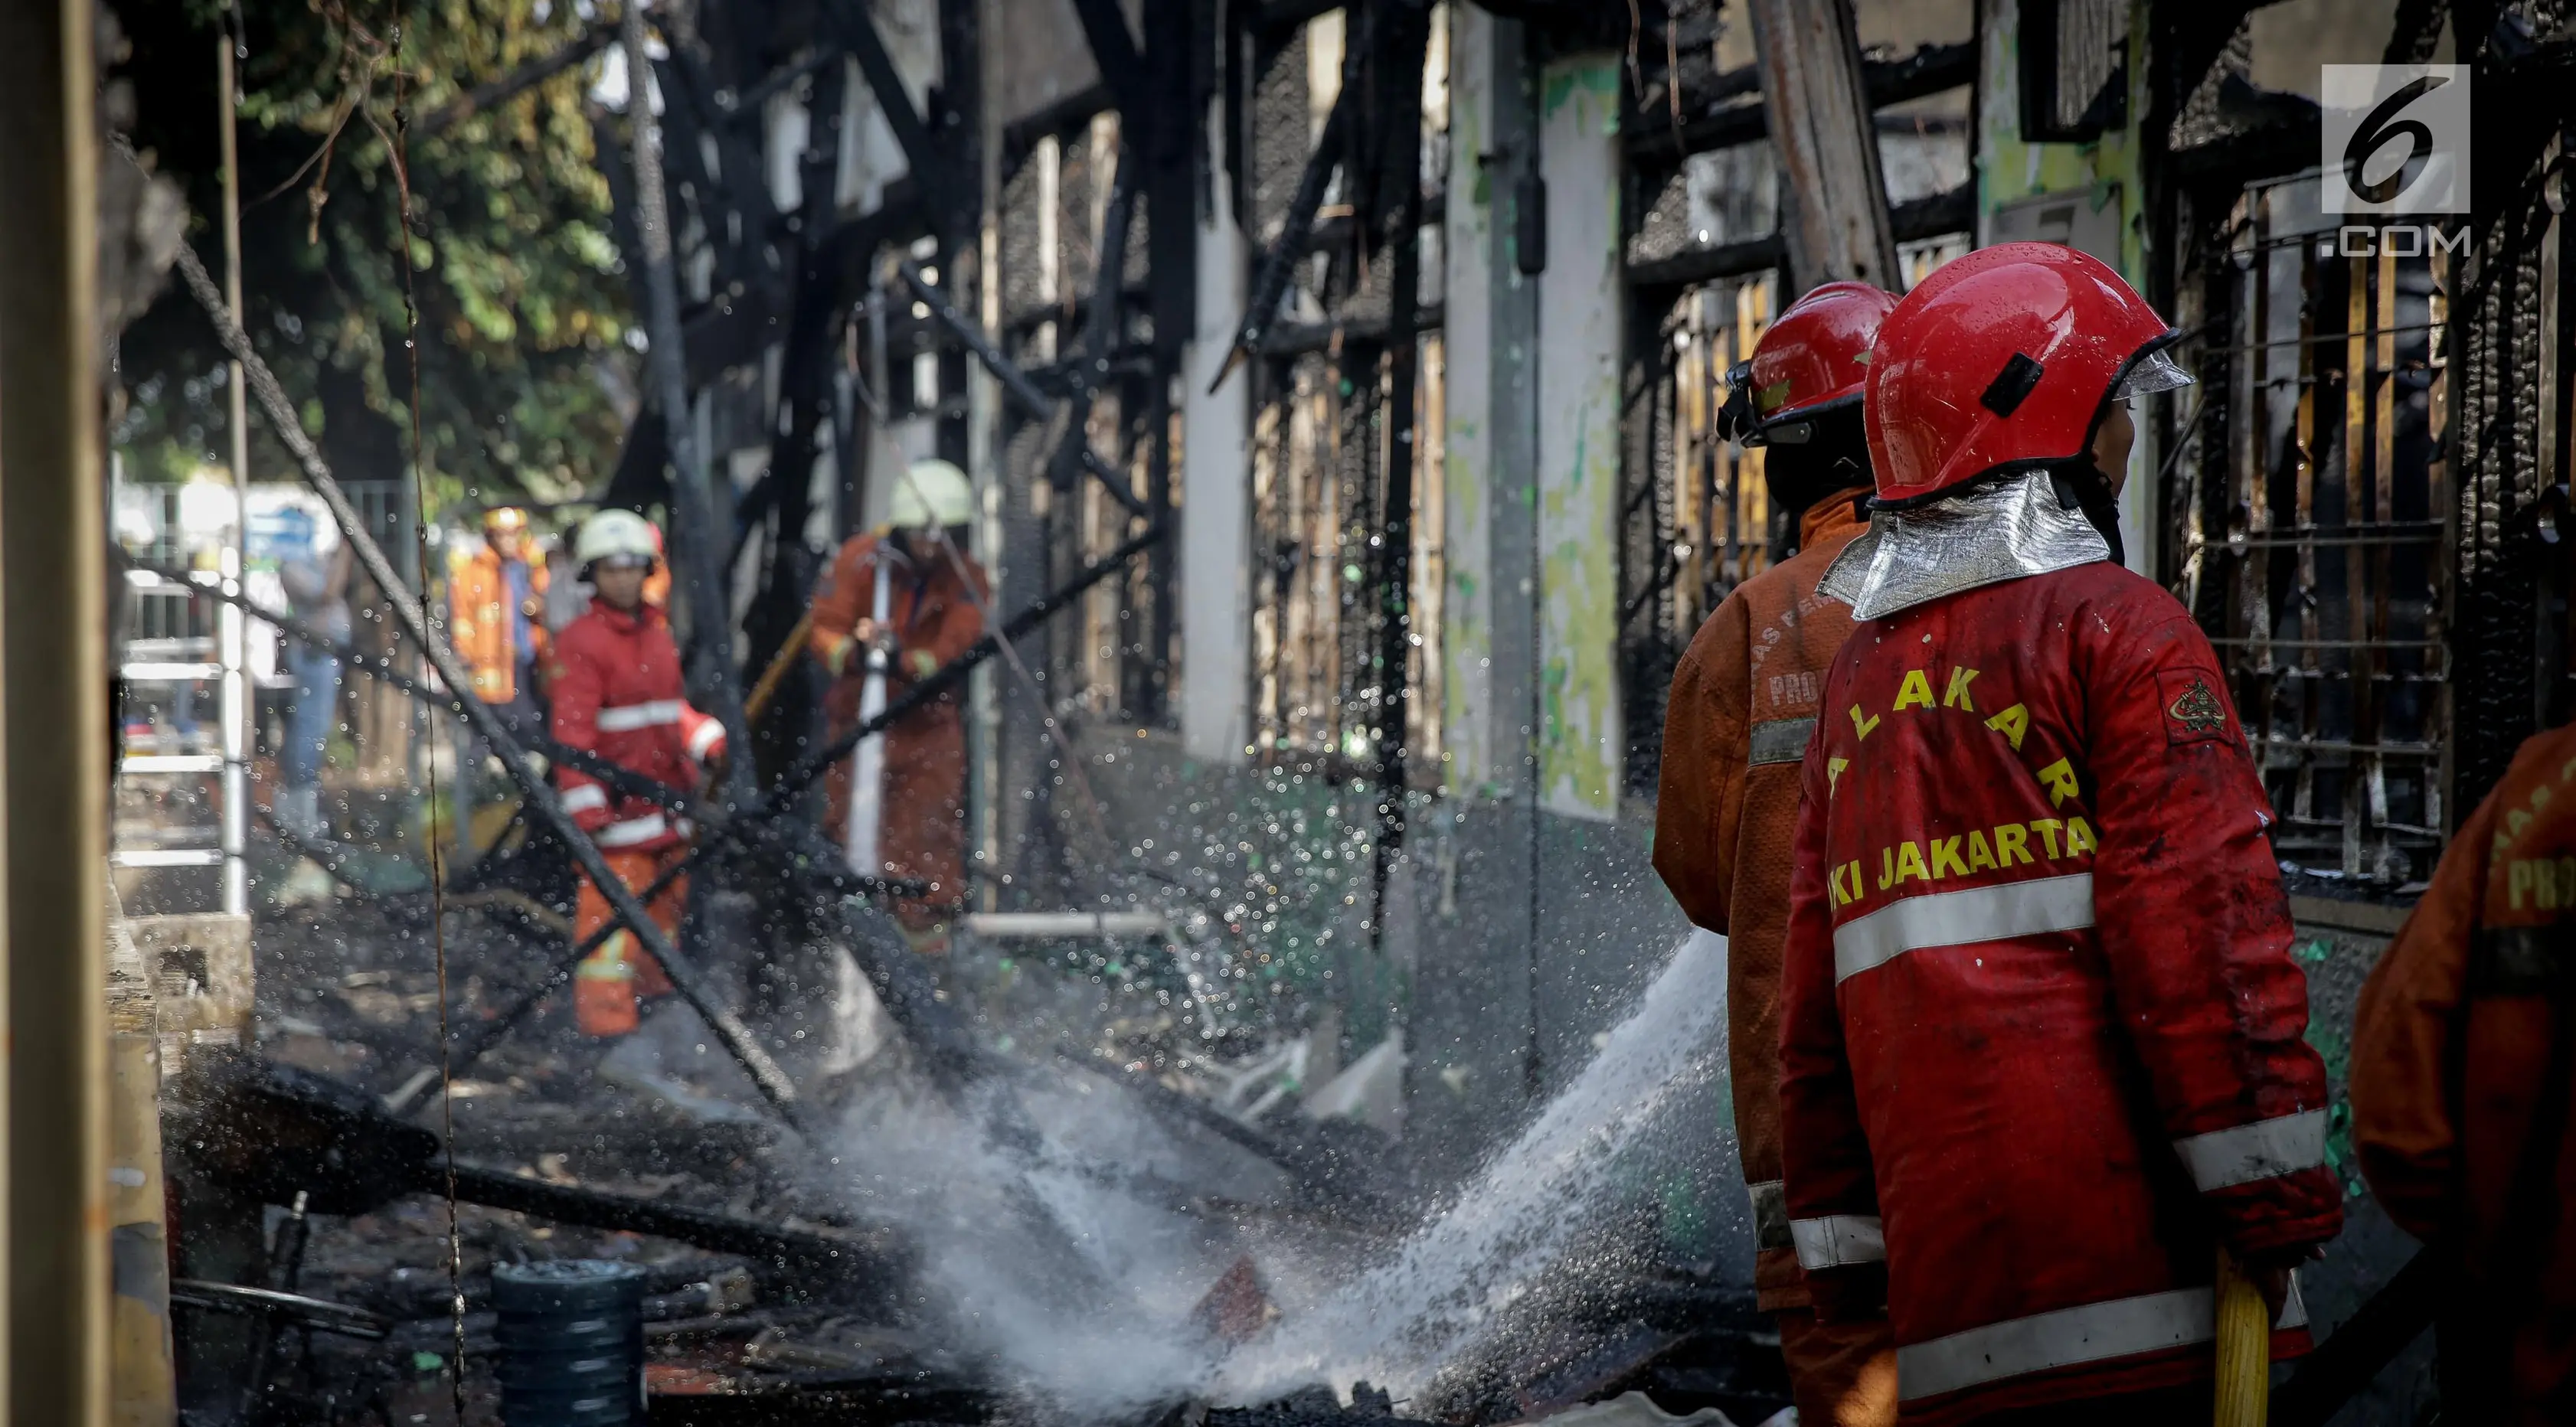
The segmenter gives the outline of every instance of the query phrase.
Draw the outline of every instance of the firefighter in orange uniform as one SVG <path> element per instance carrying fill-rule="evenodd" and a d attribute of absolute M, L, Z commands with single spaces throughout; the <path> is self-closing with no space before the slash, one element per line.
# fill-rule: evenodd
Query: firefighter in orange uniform
<path fill-rule="evenodd" d="M 532 675 L 547 651 L 548 635 L 543 616 L 548 580 L 544 561 L 529 559 L 526 512 L 514 507 L 497 507 L 484 514 L 484 547 L 450 569 L 450 642 L 471 673 L 474 694 L 498 710 L 533 698 L 537 691 Z"/>
<path fill-rule="evenodd" d="M 546 727 L 537 676 L 549 641 L 544 616 L 548 582 L 545 561 L 529 548 L 527 513 L 515 507 L 497 507 L 485 512 L 483 546 L 470 554 L 452 550 L 448 586 L 449 636 L 471 679 L 472 690 L 514 734 L 525 735 Z M 455 724 L 454 832 L 460 857 L 469 860 L 476 854 L 474 813 L 484 790 L 485 763 L 493 751 L 466 723 Z"/>
<path fill-rule="evenodd" d="M 679 656 L 663 612 L 643 600 L 644 585 L 657 560 L 658 543 L 648 522 L 629 511 L 610 509 L 595 513 L 580 529 L 575 556 L 595 595 L 589 609 L 559 632 L 550 680 L 554 739 L 674 788 L 692 791 L 726 756 L 722 726 L 686 702 Z M 557 771 L 564 808 L 591 837 L 623 884 L 638 894 L 686 853 L 692 827 L 650 801 L 621 793 L 572 768 Z M 639 1023 L 638 1001 L 670 993 L 670 982 L 623 927 L 580 963 L 575 976 L 576 1021 L 585 1033 L 606 1038 L 631 1033 Z M 608 899 L 585 877 L 580 888 L 574 935 L 581 941 L 611 921 Z M 678 878 L 647 909 L 665 936 L 676 937 L 687 880 Z"/>
<path fill-rule="evenodd" d="M 1833 558 L 1864 528 L 1859 508 L 1872 489 L 1860 402 L 1872 344 L 1894 296 L 1862 283 L 1820 285 L 1781 314 L 1737 373 L 1721 422 L 1726 434 L 1765 449 L 1763 474 L 1774 503 L 1800 520 L 1797 554 L 1741 583 L 1701 627 L 1677 668 L 1668 702 L 1653 865 L 1693 923 L 1728 937 L 1731 1078 L 1739 1149 L 1756 1227 L 1758 1305 L 1776 1316 L 1800 1420 L 1815 1427 L 1861 1427 L 1895 1421 L 1896 1366 L 1884 1318 L 1819 1324 L 1798 1266 L 1781 1184 L 1778 1037 L 1779 976 L 1801 760 L 1816 723 L 1823 674 L 1852 628 L 1848 606 L 1818 597 L 1815 585 Z"/>
<path fill-rule="evenodd" d="M 2571 1095 L 2576 1089 L 2576 728 L 2561 728 L 2527 740 L 2501 782 L 2457 833 L 2420 902 L 2363 987 L 2353 1041 L 2351 1096 L 2359 1166 L 2391 1218 L 2456 1264 L 2457 1287 L 2438 1326 L 2444 1420 L 2524 1427 L 2576 1422 L 2576 1151 L 2567 1132 Z"/>
<path fill-rule="evenodd" d="M 2305 1318 L 2290 1270 L 2340 1229 L 2343 1192 L 2325 1162 L 2327 1103 L 2323 1062 L 2304 1040 L 2308 998 L 2269 833 L 2272 816 L 2210 644 L 2173 596 L 2118 564 L 2117 498 L 2134 433 L 2126 399 L 2190 380 L 2163 352 L 2178 336 L 2105 264 L 2069 247 L 2022 242 L 1979 250 L 1933 271 L 1882 322 L 1863 399 L 1876 491 L 1871 528 L 1837 556 L 1818 588 L 1854 605 L 1854 631 L 1830 669 L 1805 763 L 1782 980 L 1781 1103 L 1785 1189 L 1792 1237 L 1819 1315 L 1831 1321 L 1885 1314 L 1895 1342 L 1900 1423 L 2167 1424 L 2209 1419 L 2214 1371 L 2214 1280 L 2222 1245 L 2274 1303 L 2276 1357 L 2305 1350 Z"/>
<path fill-rule="evenodd" d="M 855 536 L 843 545 L 814 598 L 809 649 L 833 680 L 825 705 L 832 738 L 858 725 L 871 698 L 897 701 L 919 680 L 961 655 L 983 636 L 988 577 L 963 551 L 973 508 L 971 486 L 961 469 L 944 460 L 916 461 L 891 491 L 889 529 Z M 945 948 L 940 924 L 964 894 L 964 774 L 963 689 L 948 691 L 902 718 L 831 771 L 828 784 L 830 829 L 861 873 L 927 882 L 927 895 L 897 902 L 896 916 L 926 953 Z M 877 798 L 853 797 L 857 776 L 870 776 Z"/>

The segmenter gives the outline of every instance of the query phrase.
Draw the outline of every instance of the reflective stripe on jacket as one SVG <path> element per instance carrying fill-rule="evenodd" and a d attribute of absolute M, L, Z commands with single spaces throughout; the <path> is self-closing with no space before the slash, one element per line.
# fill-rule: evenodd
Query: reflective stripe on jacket
<path fill-rule="evenodd" d="M 2214 1240 L 2244 1255 L 2325 1241 L 2340 1227 L 2342 1194 L 2324 1165 L 2325 1072 L 2304 1039 L 2307 997 L 2267 831 L 2271 817 L 2210 646 L 2179 604 L 2155 585 L 2107 561 L 1969 590 L 1857 625 L 1827 679 L 1819 732 L 1807 755 L 1783 979 L 1782 1094 L 1787 1209 L 1809 1271 L 1885 1260 L 1904 1422 L 1954 1422 L 1988 1411 L 2175 1384 L 2209 1376 Z M 2304 1350 L 2304 1314 L 2293 1299 L 2275 1353 Z"/>
<path fill-rule="evenodd" d="M 567 746 L 591 751 L 627 769 L 684 792 L 696 788 L 699 765 L 722 747 L 722 724 L 692 708 L 685 699 L 679 657 L 663 612 L 648 605 L 629 615 L 596 603 L 559 633 L 549 676 L 553 738 Z M 575 769 L 557 771 L 564 807 L 602 848 L 651 850 L 686 840 L 693 828 L 647 800 L 622 795 Z"/>
<path fill-rule="evenodd" d="M 2527 1425 L 2576 1421 L 2576 1137 L 2567 1134 L 2566 1108 L 2576 1087 L 2548 1077 L 2569 1074 L 2570 1053 L 2556 1046 L 2576 984 L 2576 729 L 2561 728 L 2527 740 L 2503 780 L 2455 836 L 2417 907 L 2363 986 L 2356 1019 L 2351 1093 L 2355 1144 L 2362 1171 L 2390 1216 L 2409 1232 L 2459 1255 L 2468 1287 L 2461 1300 L 2496 1314 L 2474 1335 L 2491 1340 L 2496 1401 L 2467 1406 L 2473 1419 Z"/>
<path fill-rule="evenodd" d="M 1850 607 L 1818 596 L 1814 587 L 1833 557 L 1865 528 L 1854 507 L 1866 487 L 1826 497 L 1805 512 L 1798 555 L 1741 583 L 1703 624 L 1677 667 L 1668 699 L 1653 848 L 1654 867 L 1693 923 L 1728 936 L 1729 1054 L 1737 1139 L 1757 1237 L 1756 1285 L 1762 1309 L 1776 1311 L 1807 1306 L 1781 1190 L 1778 1099 L 1779 958 L 1787 920 L 1790 854 L 1799 797 L 1799 765 L 1813 730 L 1824 675 L 1851 628 Z"/>

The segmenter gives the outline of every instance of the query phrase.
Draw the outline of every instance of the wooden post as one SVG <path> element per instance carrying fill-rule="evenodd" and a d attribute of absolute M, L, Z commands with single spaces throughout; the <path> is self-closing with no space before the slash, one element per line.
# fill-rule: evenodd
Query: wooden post
<path fill-rule="evenodd" d="M 1901 285 L 1872 111 L 1863 83 L 1851 0 L 1746 0 L 1754 28 L 1764 104 L 1771 140 L 1786 180 L 1786 198 L 1781 217 L 1796 292 L 1833 280 L 1857 280 L 1896 290 Z"/>
<path fill-rule="evenodd" d="M 107 856 L 109 797 L 104 504 L 97 292 L 96 58 L 88 0 L 0 5 L 0 210 L 0 392 L 6 391 L 7 419 L 0 422 L 0 678 L 9 692 L 0 716 L 0 991 L 9 1041 L 0 1094 L 5 1107 L 5 1241 L 0 1241 L 7 1285 L 5 1387 L 8 1421 L 104 1427 L 108 1395 L 109 1057 L 103 900 L 94 892 Z"/>

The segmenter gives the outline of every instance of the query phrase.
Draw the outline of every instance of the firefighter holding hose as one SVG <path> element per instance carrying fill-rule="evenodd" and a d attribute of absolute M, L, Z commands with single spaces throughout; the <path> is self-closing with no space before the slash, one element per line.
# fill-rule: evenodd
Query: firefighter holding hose
<path fill-rule="evenodd" d="M 1899 1421 L 2137 1424 L 2209 1421 L 2220 1315 L 2248 1305 L 2258 1371 L 2264 1305 L 2216 1288 L 2223 1255 L 2263 1289 L 2277 1355 L 2305 1349 L 2305 1318 L 2290 1271 L 2340 1229 L 2343 1193 L 2325 1165 L 2326 1078 L 2304 1038 L 2308 1000 L 2268 831 L 2272 817 L 2210 644 L 2173 596 L 2119 564 L 2117 501 L 2134 431 L 2126 400 L 2190 380 L 2164 353 L 2176 336 L 2106 264 L 2071 248 L 2023 242 L 1976 251 L 1935 270 L 1885 317 L 1863 398 L 1876 495 L 1871 528 L 1842 551 L 1819 588 L 1854 605 L 1855 630 L 1831 668 L 1805 764 L 1781 994 L 1783 1160 L 1791 1236 L 1819 1316 L 1830 1323 L 1885 1315 L 1896 1346 Z"/>
<path fill-rule="evenodd" d="M 915 461 L 890 493 L 888 526 L 847 540 L 813 598 L 808 649 L 833 681 L 825 703 L 831 737 L 838 738 L 899 700 L 913 685 L 967 651 L 985 633 L 981 607 L 990 592 L 986 573 L 963 552 L 974 501 L 967 475 L 951 462 Z M 858 874 L 926 882 L 925 896 L 897 900 L 894 914 L 923 952 L 945 949 L 944 916 L 963 896 L 965 748 L 961 692 L 952 690 L 909 712 L 834 768 L 828 777 L 829 826 Z"/>
<path fill-rule="evenodd" d="M 1814 1427 L 1861 1427 L 1895 1421 L 1895 1361 L 1883 1317 L 1819 1323 L 1798 1266 L 1781 1184 L 1778 1031 L 1780 953 L 1785 934 L 1800 763 L 1817 721 L 1822 678 L 1852 627 L 1848 606 L 1818 597 L 1815 585 L 1833 559 L 1864 529 L 1859 507 L 1872 491 L 1860 404 L 1873 341 L 1895 296 L 1866 284 L 1840 281 L 1815 288 L 1781 314 L 1737 372 L 1721 420 L 1723 433 L 1764 452 L 1762 473 L 1773 503 L 1799 521 L 1798 553 L 1740 584 L 1700 628 L 1676 670 L 1668 704 L 1653 856 L 1658 873 L 1693 923 L 1728 937 L 1729 1052 L 1737 1137 L 1755 1225 L 1758 1306 L 1775 1315 L 1800 1421 Z"/>
<path fill-rule="evenodd" d="M 698 788 L 704 774 L 720 769 L 727 752 L 722 725 L 688 704 L 678 652 L 663 610 L 644 599 L 646 582 L 659 562 L 660 545 L 651 523 L 629 511 L 608 508 L 583 523 L 574 546 L 580 573 L 594 587 L 591 608 L 559 631 L 550 674 L 553 737 L 557 743 L 596 754 L 620 767 L 683 791 Z M 625 887 L 639 894 L 687 852 L 692 825 L 649 800 L 617 791 L 567 766 L 556 770 L 564 808 L 593 840 Z M 580 963 L 575 974 L 575 1018 L 584 1033 L 607 1038 L 629 1034 L 639 1025 L 639 1000 L 667 995 L 674 988 L 629 930 L 622 928 Z M 613 920 L 607 899 L 586 877 L 580 886 L 573 940 L 580 942 Z M 682 876 L 647 908 L 664 935 L 676 938 L 688 880 Z"/>

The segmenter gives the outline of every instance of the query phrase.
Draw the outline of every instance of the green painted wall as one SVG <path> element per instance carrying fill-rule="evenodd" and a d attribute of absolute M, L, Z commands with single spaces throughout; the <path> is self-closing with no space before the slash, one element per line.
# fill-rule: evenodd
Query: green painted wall
<path fill-rule="evenodd" d="M 1547 188 L 1547 268 L 1539 280 L 1538 433 L 1538 517 L 1541 576 L 1540 764 L 1544 807 L 1566 815 L 1599 820 L 1614 819 L 1621 780 L 1621 716 L 1616 668 L 1619 372 L 1622 307 L 1618 116 L 1620 61 L 1613 53 L 1558 60 L 1544 69 L 1540 92 L 1541 165 Z"/>

